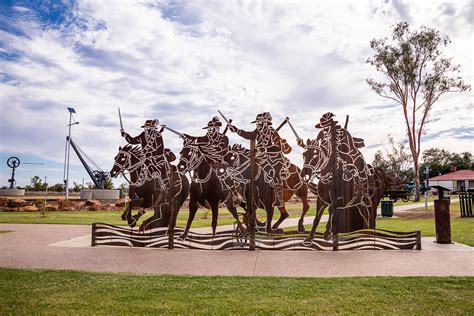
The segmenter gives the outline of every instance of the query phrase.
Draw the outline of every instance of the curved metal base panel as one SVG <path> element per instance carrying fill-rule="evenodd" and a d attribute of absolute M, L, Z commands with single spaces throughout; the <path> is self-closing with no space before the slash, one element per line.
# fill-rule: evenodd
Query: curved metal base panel
<path fill-rule="evenodd" d="M 382 250 L 421 249 L 421 235 L 420 231 L 412 232 L 396 232 L 381 230 L 361 230 L 340 235 L 330 240 L 325 240 L 323 235 L 318 233 L 312 241 L 307 240 L 308 235 L 294 232 L 287 232 L 281 235 L 274 235 L 259 232 L 255 234 L 255 244 L 257 249 L 268 250 L 320 250 L 324 251 L 341 250 Z M 168 228 L 157 228 L 142 232 L 138 230 L 101 223 L 95 223 L 92 227 L 92 245 L 118 246 L 160 248 L 168 248 L 169 242 Z M 233 230 L 217 232 L 215 235 L 190 232 L 184 240 L 179 237 L 184 229 L 176 227 L 174 231 L 173 248 L 184 249 L 218 250 L 235 249 L 241 250 L 250 248 L 250 242 L 247 237 Z"/>

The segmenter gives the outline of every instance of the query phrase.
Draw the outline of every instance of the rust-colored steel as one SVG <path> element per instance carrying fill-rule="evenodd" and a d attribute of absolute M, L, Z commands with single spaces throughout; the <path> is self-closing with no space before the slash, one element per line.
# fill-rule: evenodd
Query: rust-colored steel
<path fill-rule="evenodd" d="M 439 199 L 434 201 L 435 213 L 436 240 L 436 243 L 444 244 L 448 244 L 452 242 L 451 239 L 450 211 L 449 204 L 450 200 L 445 199 Z"/>
<path fill-rule="evenodd" d="M 354 137 L 347 131 L 349 117 L 343 129 L 334 118 L 334 114 L 329 112 L 323 115 L 315 127 L 319 129 L 317 138 L 304 143 L 287 117 L 275 130 L 272 125 L 272 115 L 268 112 L 259 113 L 255 118 L 256 128 L 251 131 L 244 131 L 236 127 L 219 111 L 227 126 L 221 134 L 222 123 L 218 117 L 214 117 L 205 125 L 206 134 L 202 136 L 191 136 L 166 126 L 153 119 L 145 120 L 142 133 L 134 137 L 125 132 L 120 118 L 121 133 L 128 144 L 119 148 L 111 174 L 115 178 L 121 173 L 130 184 L 129 196 L 130 202 L 121 216 L 130 225 L 128 229 L 97 223 L 92 226 L 92 245 L 122 245 L 165 248 L 218 249 L 342 250 L 359 249 L 421 249 L 421 234 L 417 232 L 404 233 L 375 230 L 376 209 L 384 191 L 398 193 L 393 180 L 366 163 L 359 149 L 365 146 L 363 139 Z M 283 232 L 278 226 L 289 216 L 284 204 L 294 195 L 303 200 L 303 208 L 296 232 Z M 300 169 L 285 157 L 293 148 L 277 132 L 287 124 L 295 135 L 298 145 L 304 147 L 304 166 Z M 212 234 L 198 234 L 189 230 L 199 207 L 206 207 L 212 211 Z M 235 230 L 217 233 L 218 207 L 224 203 L 235 220 Z M 177 158 L 170 150 L 164 147 L 163 134 L 166 130 L 183 139 L 181 156 L 176 166 L 171 163 Z M 310 189 L 317 197 L 316 206 L 317 211 L 310 233 L 305 231 L 303 220 L 309 208 L 307 196 Z M 176 227 L 177 213 L 189 194 L 189 216 L 185 229 Z M 250 149 L 237 144 L 231 145 L 226 135 L 228 131 L 250 141 Z M 325 209 L 329 209 L 329 218 L 324 234 L 317 233 L 316 229 Z M 142 223 L 139 228 L 134 228 L 147 208 L 154 208 L 154 215 Z M 266 212 L 266 222 L 258 222 L 256 208 L 263 208 Z M 280 212 L 280 218 L 272 225 L 275 206 Z M 245 211 L 242 224 L 236 208 L 241 206 Z M 191 178 L 191 184 L 187 177 L 188 173 Z M 311 182 L 317 177 L 318 183 Z"/>

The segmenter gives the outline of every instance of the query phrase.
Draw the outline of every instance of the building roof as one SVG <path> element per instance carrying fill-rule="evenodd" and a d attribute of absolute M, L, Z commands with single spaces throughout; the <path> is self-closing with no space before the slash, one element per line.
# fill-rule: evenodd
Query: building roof
<path fill-rule="evenodd" d="M 474 180 L 474 171 L 472 170 L 459 170 L 457 171 L 438 176 L 429 179 L 430 181 L 434 180 L 434 181 L 455 180 Z"/>

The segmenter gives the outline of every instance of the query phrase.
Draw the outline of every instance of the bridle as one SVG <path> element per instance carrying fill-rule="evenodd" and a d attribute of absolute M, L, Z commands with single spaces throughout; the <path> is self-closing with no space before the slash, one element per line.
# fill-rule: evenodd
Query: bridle
<path fill-rule="evenodd" d="M 125 180 L 130 184 L 132 184 L 131 180 L 127 179 L 125 172 L 127 170 L 129 175 L 133 172 L 134 172 L 140 168 L 143 164 L 143 163 L 142 159 L 138 157 L 132 153 L 128 151 L 122 150 L 120 150 L 118 154 L 118 155 L 122 154 L 124 155 L 126 160 L 123 164 L 119 164 L 116 159 L 113 165 L 119 168 L 119 173 L 121 173 Z M 138 160 L 135 164 L 131 164 L 131 156 L 133 155 L 138 158 L 139 158 Z"/>
<path fill-rule="evenodd" d="M 187 166 L 186 171 L 181 171 L 184 172 L 188 172 L 196 170 L 202 163 L 204 159 L 204 155 L 197 155 L 198 149 L 193 146 L 187 145 L 183 148 L 189 148 L 190 152 L 190 157 L 189 159 L 185 157 L 181 156 L 180 160 L 180 164 L 181 162 L 186 163 Z M 211 167 L 206 177 L 203 179 L 197 177 L 197 173 L 195 172 L 193 177 L 191 178 L 193 182 L 199 183 L 203 183 L 207 182 L 210 178 L 212 173 L 212 169 Z"/>
<path fill-rule="evenodd" d="M 303 169 L 307 168 L 307 169 L 311 170 L 311 176 L 309 180 L 306 181 L 308 182 L 312 181 L 314 178 L 319 177 L 319 176 L 322 171 L 327 165 L 329 161 L 329 156 L 330 155 L 326 156 L 323 155 L 323 151 L 320 146 L 315 144 L 316 145 L 306 145 L 306 152 L 308 152 L 308 150 L 313 150 L 317 152 L 318 158 L 318 163 L 315 165 L 311 164 L 311 160 L 312 162 L 316 157 L 315 158 L 316 154 L 309 160 L 309 162 L 303 164 Z"/>

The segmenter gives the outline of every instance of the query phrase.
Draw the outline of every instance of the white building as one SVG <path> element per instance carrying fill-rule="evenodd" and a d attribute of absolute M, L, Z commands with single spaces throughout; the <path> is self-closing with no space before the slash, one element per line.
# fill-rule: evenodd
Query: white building
<path fill-rule="evenodd" d="M 438 185 L 446 188 L 456 192 L 464 192 L 469 189 L 474 190 L 474 170 L 459 170 L 450 173 L 434 177 L 429 179 L 429 185 L 432 186 Z"/>

